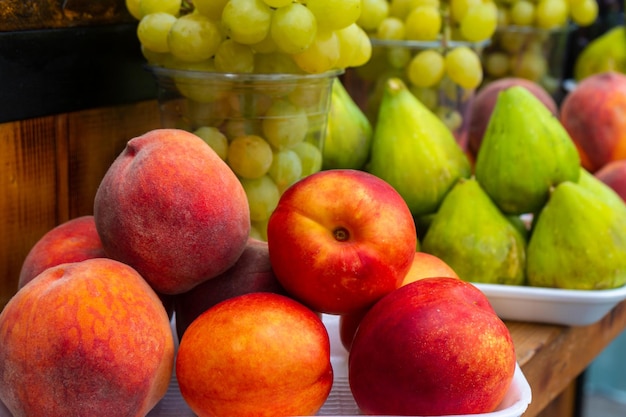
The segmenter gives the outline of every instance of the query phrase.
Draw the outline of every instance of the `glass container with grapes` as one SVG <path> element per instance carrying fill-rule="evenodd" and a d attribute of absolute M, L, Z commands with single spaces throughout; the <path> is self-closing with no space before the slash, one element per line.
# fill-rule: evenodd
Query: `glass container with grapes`
<path fill-rule="evenodd" d="M 250 206 L 253 236 L 266 239 L 266 224 L 283 191 L 295 181 L 322 169 L 322 150 L 330 104 L 332 81 L 347 68 L 364 64 L 371 56 L 370 38 L 356 22 L 361 10 L 361 0 L 308 0 L 304 2 L 288 0 L 192 0 L 127 0 L 127 8 L 138 20 L 137 35 L 150 70 L 156 78 L 163 127 L 173 127 L 188 130 L 203 138 L 222 158 L 239 178 L 246 192 Z"/>
<path fill-rule="evenodd" d="M 485 74 L 485 82 L 501 78 L 510 77 L 525 78 L 540 85 L 556 99 L 560 97 L 564 71 L 566 46 L 569 33 L 577 26 L 588 26 L 595 22 L 598 15 L 598 5 L 596 0 L 495 0 L 498 10 L 498 26 L 491 42 L 482 55 Z"/>
<path fill-rule="evenodd" d="M 350 68 L 344 76 L 346 88 L 355 99 L 373 124 L 375 124 L 383 87 L 388 77 L 399 77 L 407 84 L 415 96 L 442 120 L 454 134 L 461 146 L 465 146 L 466 136 L 466 126 L 475 90 L 483 80 L 481 57 L 482 50 L 489 42 L 497 26 L 497 6 L 490 0 L 363 0 L 363 10 L 357 22 L 369 35 L 372 43 L 372 56 L 368 63 L 358 68 Z"/>

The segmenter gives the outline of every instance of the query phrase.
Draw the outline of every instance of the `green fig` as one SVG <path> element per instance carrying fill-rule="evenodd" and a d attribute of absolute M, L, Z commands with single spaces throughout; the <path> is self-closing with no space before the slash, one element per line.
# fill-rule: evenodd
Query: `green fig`
<path fill-rule="evenodd" d="M 626 213 L 622 210 L 616 209 L 598 195 L 578 183 L 568 181 L 560 184 L 554 188 L 547 203 L 536 219 L 527 247 L 527 274 L 529 286 L 587 290 L 615 288 L 626 284 Z"/>
<path fill-rule="evenodd" d="M 468 158 L 456 141 L 452 133 L 434 113 L 423 105 L 407 88 L 406 84 L 398 78 L 391 78 L 387 81 L 379 109 L 375 127 L 370 158 L 367 170 L 391 184 L 402 195 L 414 216 L 418 217 L 436 212 L 443 199 L 458 179 L 470 177 L 471 168 Z"/>
<path fill-rule="evenodd" d="M 349 94 L 339 79 L 335 79 L 332 87 L 331 100 L 323 148 L 323 169 L 359 169 L 363 168 L 369 156 L 373 133 L 373 129 L 371 123 Z"/>
<path fill-rule="evenodd" d="M 535 213 L 541 209 L 548 199 L 550 188 L 564 181 L 578 181 L 580 169 L 580 159 L 579 154 L 572 140 L 557 118 L 531 93 L 523 86 L 513 86 L 500 92 L 490 119 L 477 156 L 475 167 L 475 176 L 487 193 L 501 210 L 507 214 Z"/>
<path fill-rule="evenodd" d="M 459 180 L 445 198 L 434 218 L 422 242 L 422 251 L 438 256 L 455 270 L 461 279 L 472 282 L 520 285 L 525 284 L 525 249 L 526 241 L 520 232 L 496 206 L 474 178 Z"/>
<path fill-rule="evenodd" d="M 581 171 L 579 177 L 578 184 L 590 191 L 605 202 L 610 205 L 616 210 L 626 212 L 626 204 L 618 194 L 609 186 L 603 182 L 584 168 L 581 167 Z"/>
<path fill-rule="evenodd" d="M 576 59 L 574 66 L 574 80 L 579 81 L 592 75 L 604 72 L 613 71 L 626 73 L 626 25 L 618 25 L 608 30 L 588 43 L 582 50 Z"/>

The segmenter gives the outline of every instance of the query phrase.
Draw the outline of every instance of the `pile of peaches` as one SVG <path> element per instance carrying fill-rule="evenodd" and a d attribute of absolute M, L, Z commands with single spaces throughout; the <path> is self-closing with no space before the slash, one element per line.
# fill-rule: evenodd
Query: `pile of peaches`
<path fill-rule="evenodd" d="M 340 316 L 341 341 L 348 352 L 349 387 L 363 414 L 452 415 L 492 412 L 500 404 L 512 381 L 517 361 L 509 332 L 478 288 L 459 279 L 442 260 L 416 251 L 417 237 L 413 218 L 404 200 L 388 183 L 366 172 L 340 169 L 319 172 L 297 182 L 284 192 L 267 225 L 267 243 L 250 238 L 250 214 L 244 190 L 234 173 L 202 139 L 182 130 L 158 129 L 132 139 L 108 169 L 95 195 L 93 215 L 73 219 L 52 229 L 35 244 L 24 261 L 17 292 L 0 314 L 0 400 L 15 417 L 118 416 L 144 416 L 165 396 L 174 371 L 184 400 L 198 416 L 266 416 L 315 415 L 328 397 L 334 380 L 328 332 L 320 313 Z M 172 332 L 171 319 L 175 314 L 176 332 Z"/>

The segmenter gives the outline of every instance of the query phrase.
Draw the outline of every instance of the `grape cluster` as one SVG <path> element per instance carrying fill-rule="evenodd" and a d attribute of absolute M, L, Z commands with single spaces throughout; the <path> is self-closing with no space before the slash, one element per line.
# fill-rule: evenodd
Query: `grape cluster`
<path fill-rule="evenodd" d="M 598 7 L 597 0 L 496 0 L 498 11 L 498 26 L 490 46 L 484 50 L 483 65 L 486 75 L 486 81 L 510 76 L 524 78 L 538 83 L 551 93 L 559 87 L 563 57 L 563 47 L 567 33 L 573 23 L 580 26 L 588 26 L 598 18 Z"/>
<path fill-rule="evenodd" d="M 139 20 L 137 34 L 145 58 L 151 63 L 171 68 L 236 73 L 319 73 L 361 65 L 369 60 L 371 53 L 370 39 L 363 29 L 356 23 L 362 9 L 360 0 L 195 0 L 191 4 L 184 0 L 126 0 L 126 5 L 130 13 Z"/>

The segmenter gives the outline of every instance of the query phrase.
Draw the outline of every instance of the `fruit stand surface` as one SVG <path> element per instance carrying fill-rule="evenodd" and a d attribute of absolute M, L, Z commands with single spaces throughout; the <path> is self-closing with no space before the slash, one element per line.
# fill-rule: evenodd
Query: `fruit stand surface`
<path fill-rule="evenodd" d="M 546 416 L 560 417 L 571 416 L 565 411 L 549 410 L 550 403 L 572 383 L 610 342 L 626 328 L 626 301 L 619 304 L 602 319 L 594 324 L 573 327 L 508 321 L 506 322 L 514 341 L 518 362 L 532 389 L 532 401 L 523 417 Z"/>

